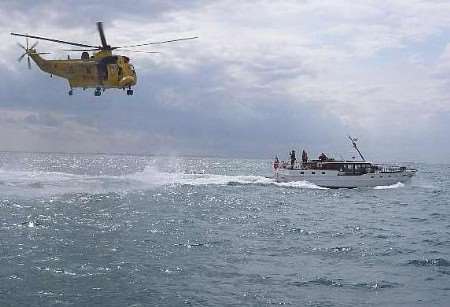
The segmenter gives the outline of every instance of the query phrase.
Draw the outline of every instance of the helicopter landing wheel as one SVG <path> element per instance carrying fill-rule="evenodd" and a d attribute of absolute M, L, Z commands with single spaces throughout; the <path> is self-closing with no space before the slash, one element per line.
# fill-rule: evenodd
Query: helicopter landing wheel
<path fill-rule="evenodd" d="M 73 95 L 73 91 L 71 88 L 68 93 L 69 96 L 72 96 Z"/>
<path fill-rule="evenodd" d="M 95 92 L 94 93 L 95 96 L 100 96 L 101 94 L 101 89 L 100 88 L 96 88 Z"/>
<path fill-rule="evenodd" d="M 134 92 L 132 91 L 134 90 L 129 89 L 128 91 L 127 89 L 127 95 L 131 96 L 131 94 L 132 96 Z"/>

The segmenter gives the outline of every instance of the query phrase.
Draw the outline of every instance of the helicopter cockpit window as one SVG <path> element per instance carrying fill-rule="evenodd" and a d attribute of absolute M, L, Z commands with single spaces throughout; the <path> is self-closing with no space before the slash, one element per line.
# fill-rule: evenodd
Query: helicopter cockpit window
<path fill-rule="evenodd" d="M 134 66 L 130 64 L 129 66 L 131 71 L 133 75 L 136 75 L 135 71 Z"/>

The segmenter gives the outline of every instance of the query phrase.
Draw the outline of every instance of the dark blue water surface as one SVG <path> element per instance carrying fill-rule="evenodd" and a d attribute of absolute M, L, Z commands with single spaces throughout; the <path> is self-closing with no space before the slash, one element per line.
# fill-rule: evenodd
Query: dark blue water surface
<path fill-rule="evenodd" d="M 0 153 L 0 306 L 7 306 L 184 306 L 254 306 L 277 305 L 308 306 L 448 306 L 450 299 L 450 190 L 449 165 L 415 164 L 419 172 L 410 184 L 375 188 L 326 190 L 306 182 L 278 184 L 264 177 L 271 174 L 270 161 L 193 158 L 174 158 L 92 155 Z"/>

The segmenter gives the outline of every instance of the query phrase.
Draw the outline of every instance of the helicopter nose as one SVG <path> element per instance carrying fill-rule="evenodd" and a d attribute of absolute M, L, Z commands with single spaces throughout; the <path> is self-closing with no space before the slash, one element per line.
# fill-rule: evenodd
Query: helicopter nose
<path fill-rule="evenodd" d="M 136 80 L 135 77 L 131 76 L 124 76 L 119 82 L 120 86 L 122 87 L 126 87 L 131 86 L 136 84 Z"/>

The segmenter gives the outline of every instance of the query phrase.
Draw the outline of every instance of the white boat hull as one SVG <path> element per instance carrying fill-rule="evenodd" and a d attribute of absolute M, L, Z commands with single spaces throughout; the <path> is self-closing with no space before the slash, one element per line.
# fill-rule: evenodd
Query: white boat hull
<path fill-rule="evenodd" d="M 337 171 L 318 170 L 280 169 L 274 173 L 274 178 L 279 182 L 307 181 L 316 185 L 329 188 L 348 188 L 365 187 L 388 186 L 398 183 L 405 183 L 409 181 L 415 173 L 407 170 L 405 171 L 390 173 L 384 173 L 380 172 L 357 175 L 344 175 Z"/>

